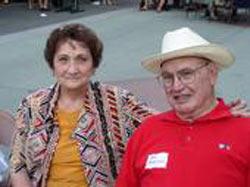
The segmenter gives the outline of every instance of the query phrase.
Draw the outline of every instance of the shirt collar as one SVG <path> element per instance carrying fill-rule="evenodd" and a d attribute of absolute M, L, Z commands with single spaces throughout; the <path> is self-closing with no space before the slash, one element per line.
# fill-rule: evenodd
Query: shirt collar
<path fill-rule="evenodd" d="M 219 98 L 217 98 L 218 102 L 217 106 L 209 113 L 201 117 L 196 119 L 191 122 L 187 121 L 185 121 L 177 116 L 177 114 L 172 110 L 168 112 L 163 113 L 161 117 L 161 120 L 166 121 L 170 121 L 185 125 L 198 123 L 203 122 L 212 121 L 225 118 L 232 117 L 232 115 L 230 111 L 228 105 L 227 107 L 223 99 Z"/>
<path fill-rule="evenodd" d="M 40 106 L 41 110 L 40 111 L 40 115 L 42 115 L 44 120 L 47 121 L 50 119 L 53 119 L 53 110 L 55 109 L 59 96 L 60 87 L 59 83 L 57 83 L 51 87 L 47 96 L 41 101 Z M 84 105 L 86 112 L 93 113 L 95 113 L 93 107 L 90 106 L 92 106 L 92 102 L 94 102 L 93 93 L 92 93 L 93 91 L 91 87 L 91 84 L 93 83 L 89 83 L 88 88 L 87 94 L 82 98 L 85 99 L 85 103 Z M 81 111 L 80 115 L 82 113 Z M 85 114 L 85 111 L 84 112 Z"/>

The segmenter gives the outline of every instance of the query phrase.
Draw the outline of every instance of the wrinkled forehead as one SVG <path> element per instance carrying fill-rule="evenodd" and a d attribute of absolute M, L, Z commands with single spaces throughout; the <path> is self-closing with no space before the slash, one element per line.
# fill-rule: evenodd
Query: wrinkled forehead
<path fill-rule="evenodd" d="M 74 50 L 78 47 L 84 48 L 88 48 L 86 44 L 84 42 L 73 40 L 68 38 L 63 40 L 62 40 L 57 43 L 56 50 L 58 51 L 59 48 L 61 48 L 61 46 L 68 45 Z"/>
<path fill-rule="evenodd" d="M 178 71 L 182 69 L 188 68 L 192 68 L 192 69 L 200 66 L 203 65 L 208 62 L 212 62 L 208 59 L 200 57 L 186 56 L 185 57 L 181 57 L 168 60 L 162 62 L 161 67 L 161 72 L 165 72 L 165 71 L 169 72 L 173 72 Z"/>

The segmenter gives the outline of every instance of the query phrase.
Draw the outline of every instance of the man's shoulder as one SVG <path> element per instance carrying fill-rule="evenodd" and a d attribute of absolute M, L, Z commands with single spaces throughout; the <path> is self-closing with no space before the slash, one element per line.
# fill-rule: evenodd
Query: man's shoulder
<path fill-rule="evenodd" d="M 173 118 L 174 112 L 172 111 L 165 111 L 167 112 L 163 112 L 156 114 L 155 114 L 149 117 L 145 120 L 145 123 L 157 122 L 157 121 L 159 122 L 171 120 L 172 116 Z"/>
<path fill-rule="evenodd" d="M 172 111 L 166 111 L 168 112 L 164 112 L 152 115 L 146 118 L 139 127 L 138 129 L 142 129 L 143 131 L 150 130 L 153 128 L 156 128 L 164 124 L 165 126 L 169 121 L 170 123 L 173 113 Z"/>
<path fill-rule="evenodd" d="M 218 121 L 213 121 L 215 122 L 214 126 L 213 126 L 215 130 L 218 130 L 218 133 L 221 133 L 225 135 L 234 139 L 235 141 L 243 143 L 250 143 L 250 118 L 247 118 L 235 117 L 232 116 L 227 118 L 216 120 Z"/>
<path fill-rule="evenodd" d="M 238 126 L 239 126 L 239 131 L 240 129 L 243 130 L 249 130 L 250 132 L 250 118 L 248 117 L 232 117 L 231 120 L 232 125 L 234 125 L 234 124 Z"/>
<path fill-rule="evenodd" d="M 250 117 L 233 117 L 232 115 L 231 119 L 234 123 L 235 122 L 241 123 L 246 125 L 250 125 Z"/>

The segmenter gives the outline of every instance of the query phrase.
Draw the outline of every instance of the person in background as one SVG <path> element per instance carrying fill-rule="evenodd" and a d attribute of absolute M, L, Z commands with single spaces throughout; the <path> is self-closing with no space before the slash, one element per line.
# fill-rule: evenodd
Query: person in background
<path fill-rule="evenodd" d="M 156 10 L 158 12 L 160 12 L 165 9 L 166 11 L 166 0 L 159 0 Z"/>
<path fill-rule="evenodd" d="M 39 0 L 39 4 L 40 10 L 44 10 L 42 11 L 47 10 L 48 10 L 48 0 Z"/>
<path fill-rule="evenodd" d="M 113 186 L 120 166 L 122 157 L 125 151 L 127 141 L 134 131 L 140 124 L 142 120 L 151 115 L 156 113 L 156 111 L 146 106 L 144 102 L 139 101 L 133 93 L 115 86 L 91 81 L 91 78 L 98 68 L 102 58 L 103 44 L 94 31 L 82 24 L 70 24 L 54 29 L 48 38 L 44 53 L 45 58 L 56 80 L 55 84 L 49 88 L 40 89 L 24 98 L 17 112 L 16 126 L 11 153 L 10 164 L 12 187 L 27 187 L 31 186 L 42 187 L 56 187 L 60 186 L 81 187 L 87 186 L 94 187 L 108 187 Z M 245 112 L 241 108 L 241 103 L 236 110 L 238 112 Z"/>
<path fill-rule="evenodd" d="M 71 13 L 81 12 L 85 10 L 81 8 L 80 10 L 80 7 L 79 0 L 54 0 L 54 5 L 55 3 L 56 7 L 55 11 L 58 12 L 69 11 Z"/>
<path fill-rule="evenodd" d="M 48 0 L 38 0 L 40 13 L 40 17 L 46 17 L 49 16 L 45 13 L 48 11 L 49 11 L 48 4 Z M 28 0 L 31 1 L 35 1 L 33 0 Z"/>
<path fill-rule="evenodd" d="M 169 4 L 164 0 L 141 0 L 139 5 L 140 9 L 140 11 L 155 10 L 160 13 L 162 11 L 169 9 Z"/>
<path fill-rule="evenodd" d="M 116 187 L 202 187 L 250 187 L 250 115 L 246 118 L 240 118 L 232 116 L 229 107 L 225 105 L 223 99 L 216 97 L 215 90 L 217 79 L 220 72 L 234 63 L 234 57 L 231 52 L 222 46 L 211 43 L 189 28 L 181 28 L 165 34 L 163 40 L 161 53 L 143 60 L 141 65 L 146 69 L 157 74 L 162 83 L 168 102 L 172 108 L 172 110 L 147 118 L 132 136 L 128 144 L 121 169 L 117 181 Z"/>
<path fill-rule="evenodd" d="M 9 175 L 9 165 L 8 161 L 9 153 L 9 148 L 13 131 L 14 129 L 15 120 L 12 115 L 8 112 L 6 111 L 0 110 L 0 186 L 7 186 Z"/>

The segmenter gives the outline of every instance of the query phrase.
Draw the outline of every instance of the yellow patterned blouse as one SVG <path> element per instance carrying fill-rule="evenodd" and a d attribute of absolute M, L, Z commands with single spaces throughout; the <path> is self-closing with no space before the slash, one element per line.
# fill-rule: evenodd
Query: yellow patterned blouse
<path fill-rule="evenodd" d="M 47 183 L 47 187 L 87 187 L 87 180 L 85 176 L 83 166 L 80 160 L 80 156 L 78 148 L 77 143 L 71 139 L 71 135 L 77 123 L 78 116 L 80 111 L 74 112 L 69 112 L 57 109 L 56 114 L 60 129 L 60 137 L 53 157 L 52 162 L 50 169 Z"/>

